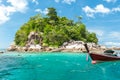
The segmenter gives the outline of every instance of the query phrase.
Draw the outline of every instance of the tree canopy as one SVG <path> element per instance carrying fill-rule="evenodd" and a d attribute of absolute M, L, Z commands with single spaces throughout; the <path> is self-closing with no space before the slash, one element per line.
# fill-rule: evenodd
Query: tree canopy
<path fill-rule="evenodd" d="M 65 17 L 62 17 L 58 16 L 55 8 L 48 8 L 48 12 L 46 16 L 44 17 L 39 14 L 36 15 L 30 18 L 27 23 L 23 24 L 20 28 L 16 33 L 15 37 L 15 41 L 16 45 L 23 46 L 25 46 L 27 41 L 28 35 L 29 35 L 31 31 L 37 32 L 42 39 L 43 45 L 52 46 L 60 46 L 65 42 L 71 40 L 78 40 L 86 42 L 91 42 L 98 43 L 98 40 L 95 33 L 91 33 L 87 30 L 85 25 L 81 22 L 82 17 L 78 17 L 78 22 L 74 22 L 74 21 L 69 19 Z M 39 41 L 36 42 L 39 43 Z M 41 34 L 42 33 L 44 34 Z"/>

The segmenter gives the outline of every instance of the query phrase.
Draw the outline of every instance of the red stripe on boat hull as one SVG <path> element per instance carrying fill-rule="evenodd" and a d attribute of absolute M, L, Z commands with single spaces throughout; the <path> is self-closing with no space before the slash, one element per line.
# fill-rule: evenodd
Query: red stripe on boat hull
<path fill-rule="evenodd" d="M 120 57 L 114 56 L 110 56 L 101 54 L 89 53 L 90 56 L 92 60 L 97 61 L 109 61 L 120 60 Z"/>

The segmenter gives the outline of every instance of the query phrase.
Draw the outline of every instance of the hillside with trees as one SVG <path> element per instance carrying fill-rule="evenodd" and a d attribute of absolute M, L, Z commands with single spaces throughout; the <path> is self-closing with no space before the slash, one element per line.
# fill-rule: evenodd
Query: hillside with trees
<path fill-rule="evenodd" d="M 71 40 L 80 41 L 89 42 L 93 42 L 97 44 L 98 42 L 98 40 L 95 33 L 88 32 L 88 29 L 87 31 L 86 27 L 81 21 L 82 18 L 80 17 L 78 17 L 78 21 L 76 22 L 65 17 L 62 17 L 58 16 L 55 8 L 48 8 L 48 12 L 46 16 L 42 16 L 39 14 L 36 15 L 32 17 L 27 21 L 29 22 L 24 23 L 16 33 L 15 36 L 15 40 L 14 40 L 16 45 L 21 46 L 26 46 L 30 32 L 34 32 L 38 34 L 37 35 L 41 38 L 42 42 L 41 46 L 53 46 L 57 47 L 61 46 L 64 42 L 67 42 Z M 37 40 L 34 40 L 35 45 L 36 44 L 40 44 L 40 40 L 39 39 L 35 39 Z"/>

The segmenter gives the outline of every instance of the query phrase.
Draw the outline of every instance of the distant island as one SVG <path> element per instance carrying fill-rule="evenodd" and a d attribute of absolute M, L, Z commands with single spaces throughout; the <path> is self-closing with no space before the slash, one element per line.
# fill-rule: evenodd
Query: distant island
<path fill-rule="evenodd" d="M 92 33 L 87 30 L 85 25 L 82 22 L 82 17 L 79 16 L 77 21 L 76 22 L 65 17 L 58 16 L 56 10 L 57 9 L 50 7 L 52 8 L 48 8 L 48 12 L 47 15 L 43 16 L 40 15 L 42 14 L 38 14 L 32 17 L 27 21 L 29 22 L 24 23 L 17 32 L 16 32 L 14 41 L 8 49 L 8 51 L 61 51 L 65 49 L 70 49 L 72 51 L 71 49 L 77 49 L 77 51 L 82 51 L 84 50 L 82 45 L 84 44 L 82 43 L 86 43 L 91 44 L 88 46 L 92 46 L 94 48 L 101 49 L 101 46 L 98 45 L 98 38 L 97 38 L 95 33 L 92 32 Z M 67 46 L 71 46 L 72 47 L 67 47 Z M 77 47 L 77 48 L 74 47 L 78 46 Z"/>

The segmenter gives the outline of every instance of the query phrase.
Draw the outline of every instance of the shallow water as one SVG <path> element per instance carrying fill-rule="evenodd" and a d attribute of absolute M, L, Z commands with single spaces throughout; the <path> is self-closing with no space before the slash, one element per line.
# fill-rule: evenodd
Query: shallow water
<path fill-rule="evenodd" d="M 37 53 L 35 54 L 31 53 L 27 53 L 23 54 L 15 52 L 10 52 L 12 53 L 0 54 L 0 80 L 120 80 L 120 61 L 108 62 L 101 63 L 92 65 L 89 58 L 89 61 L 86 61 L 86 54 L 64 53 L 40 53 L 42 54 Z"/>

